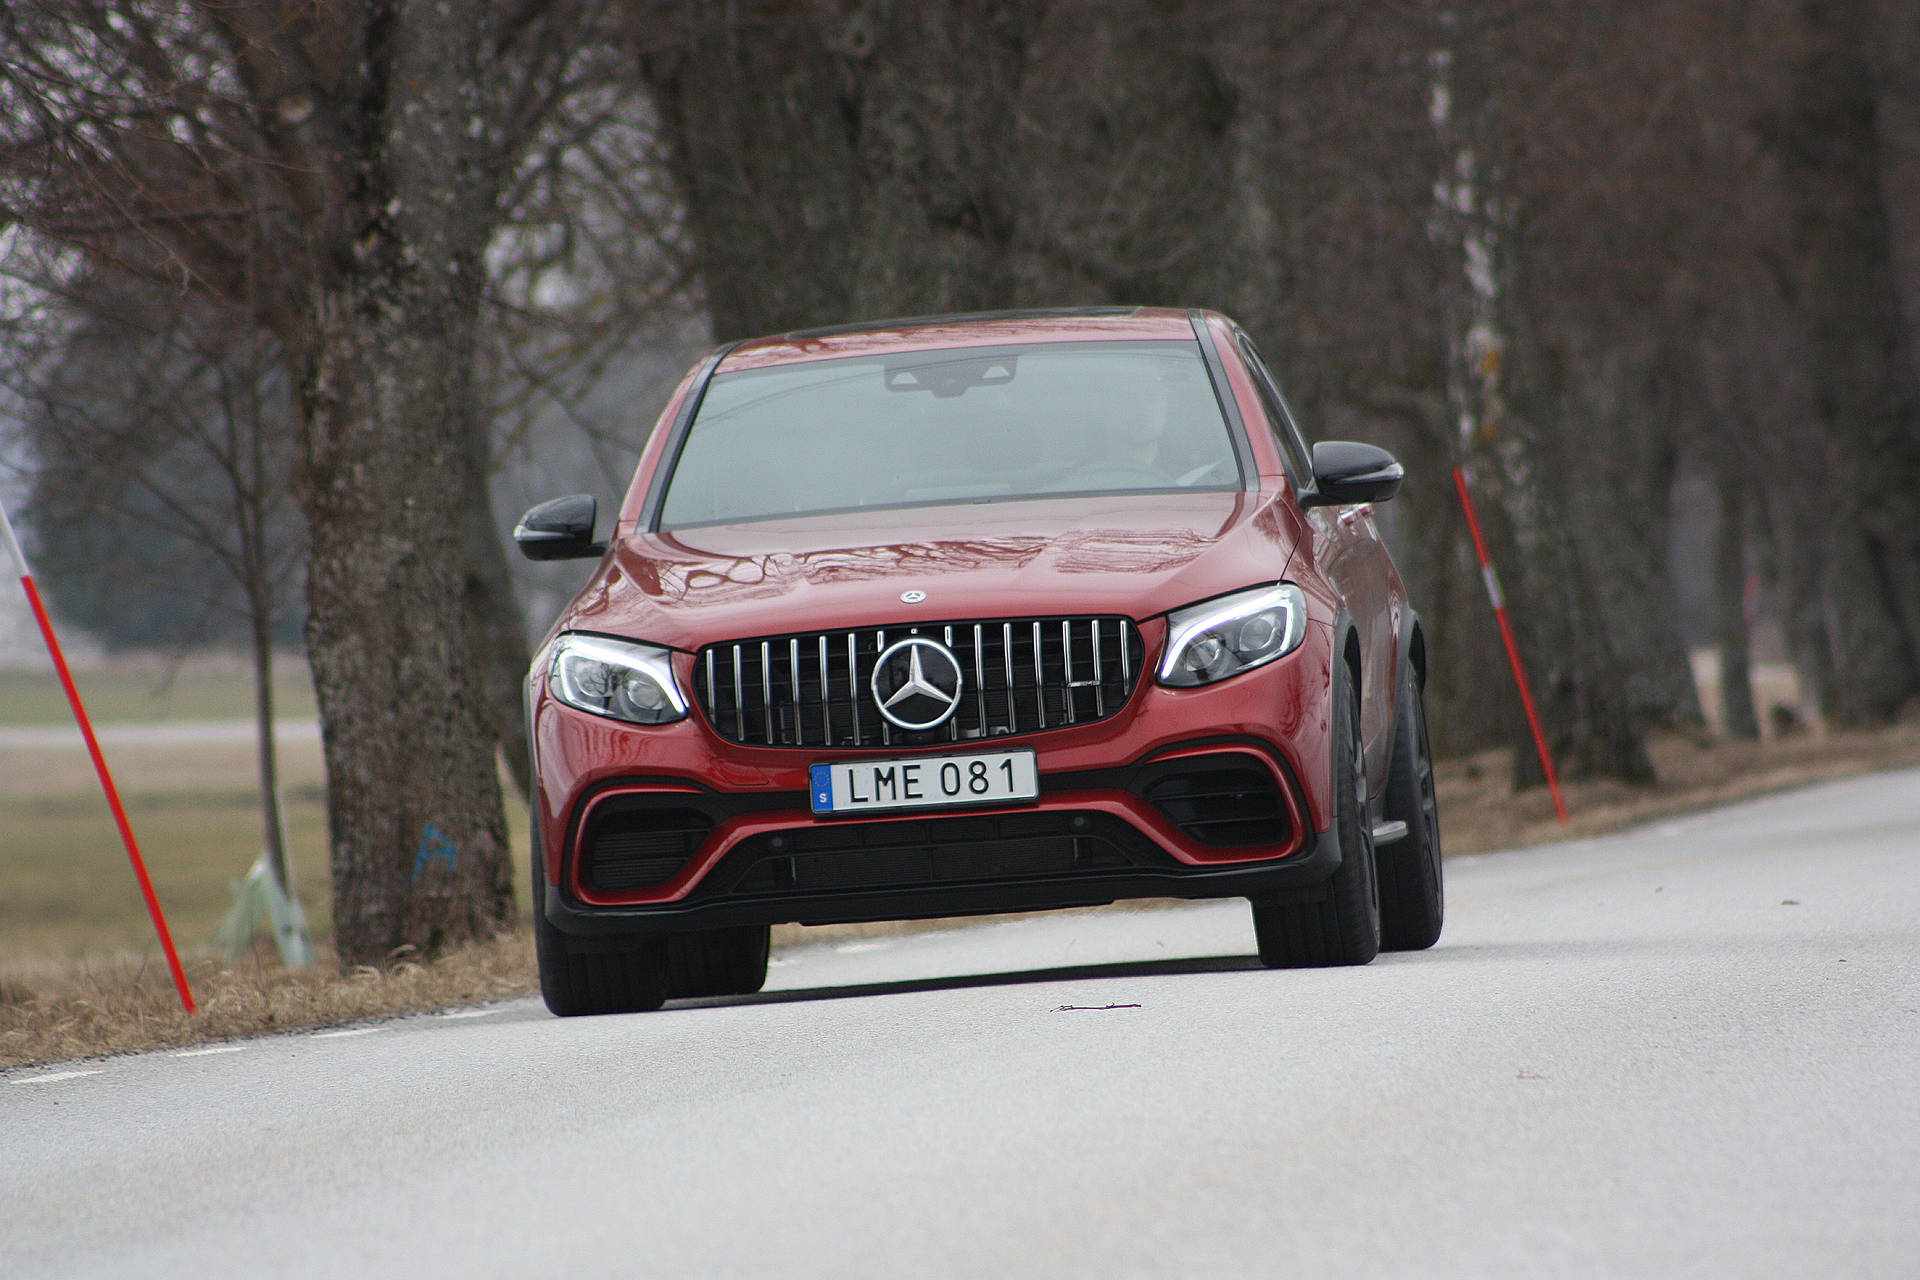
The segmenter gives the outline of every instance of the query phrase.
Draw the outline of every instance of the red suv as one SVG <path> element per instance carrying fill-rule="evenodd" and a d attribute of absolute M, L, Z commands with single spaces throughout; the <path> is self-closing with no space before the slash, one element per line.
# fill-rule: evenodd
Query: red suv
<path fill-rule="evenodd" d="M 1371 514 L 1403 477 L 1391 455 L 1362 443 L 1306 444 L 1273 378 L 1239 328 L 1210 311 L 1117 308 L 950 316 L 795 332 L 721 347 L 686 376 L 653 432 L 607 542 L 595 541 L 592 497 L 560 498 L 529 511 L 514 536 L 532 559 L 597 557 L 600 564 L 539 649 L 529 679 L 537 952 L 545 1002 L 561 1015 L 657 1008 L 667 998 L 751 993 L 765 982 L 770 924 L 906 919 L 1092 905 L 1128 898 L 1248 897 L 1261 959 L 1270 966 L 1365 964 L 1380 950 L 1431 946 L 1443 922 L 1440 840 L 1422 698 L 1426 641 Z"/>

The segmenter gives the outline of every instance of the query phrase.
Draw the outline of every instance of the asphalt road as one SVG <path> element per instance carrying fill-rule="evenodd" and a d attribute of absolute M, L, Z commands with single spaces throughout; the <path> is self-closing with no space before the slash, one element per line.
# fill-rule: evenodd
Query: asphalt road
<path fill-rule="evenodd" d="M 625 1017 L 556 1021 L 527 1001 L 368 1027 L 0 1074 L 0 1277 L 371 1276 L 1819 1276 L 1920 1276 L 1920 770 L 1767 799 L 1614 838 L 1451 861 L 1449 923 L 1439 947 L 1349 970 L 1270 972 L 1257 968 L 1243 903 L 1052 915 L 870 942 L 810 945 L 778 955 L 770 994 Z"/>

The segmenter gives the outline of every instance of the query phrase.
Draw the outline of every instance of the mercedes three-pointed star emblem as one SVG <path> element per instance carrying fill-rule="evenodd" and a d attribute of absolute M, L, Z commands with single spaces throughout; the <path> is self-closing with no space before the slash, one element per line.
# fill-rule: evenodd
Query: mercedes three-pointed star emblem
<path fill-rule="evenodd" d="M 962 669 L 955 655 L 941 643 L 914 635 L 889 646 L 877 659 L 870 682 L 872 693 L 881 715 L 895 726 L 910 731 L 928 730 L 944 723 L 955 713 L 960 703 L 963 680 Z"/>

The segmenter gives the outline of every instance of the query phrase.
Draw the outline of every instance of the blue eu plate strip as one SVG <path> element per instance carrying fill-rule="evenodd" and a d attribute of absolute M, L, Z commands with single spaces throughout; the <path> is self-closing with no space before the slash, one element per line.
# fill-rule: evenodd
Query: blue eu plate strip
<path fill-rule="evenodd" d="M 831 811 L 833 807 L 829 765 L 817 764 L 810 767 L 810 782 L 812 794 L 812 807 L 816 812 Z"/>

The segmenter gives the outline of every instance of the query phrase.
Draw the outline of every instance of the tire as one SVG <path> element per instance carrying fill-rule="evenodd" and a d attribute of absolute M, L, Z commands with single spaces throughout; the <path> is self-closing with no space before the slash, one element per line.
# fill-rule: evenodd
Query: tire
<path fill-rule="evenodd" d="M 1364 965 L 1374 958 L 1381 946 L 1381 904 L 1375 866 L 1357 696 L 1349 673 L 1341 666 L 1334 687 L 1331 766 L 1334 821 L 1326 837 L 1337 841 L 1342 856 L 1336 871 L 1322 884 L 1303 890 L 1286 890 L 1252 897 L 1251 904 L 1260 959 L 1267 967 L 1286 968 Z"/>
<path fill-rule="evenodd" d="M 1396 951 L 1429 949 L 1439 938 L 1444 922 L 1444 879 L 1440 828 L 1431 750 L 1421 684 L 1410 662 L 1402 679 L 1385 804 L 1385 818 L 1405 822 L 1409 834 L 1377 851 L 1382 916 L 1382 949 Z"/>
<path fill-rule="evenodd" d="M 663 939 L 644 937 L 613 944 L 597 942 L 587 946 L 563 933 L 546 918 L 544 904 L 546 886 L 536 834 L 533 876 L 533 929 L 542 996 L 551 1013 L 561 1017 L 649 1011 L 659 1008 L 668 996 L 666 950 Z"/>
<path fill-rule="evenodd" d="M 668 935 L 664 940 L 668 995 L 674 998 L 747 995 L 760 991 L 766 980 L 770 949 L 770 927 L 758 925 Z"/>

